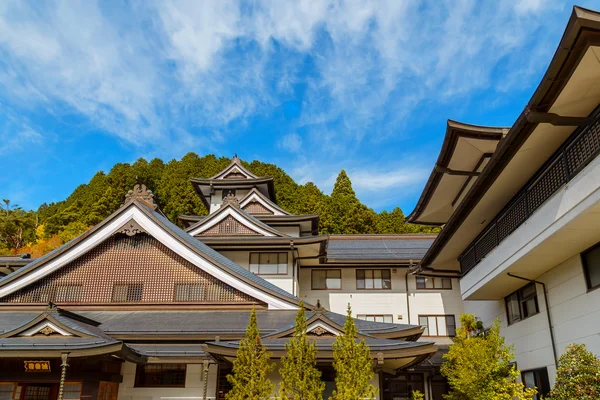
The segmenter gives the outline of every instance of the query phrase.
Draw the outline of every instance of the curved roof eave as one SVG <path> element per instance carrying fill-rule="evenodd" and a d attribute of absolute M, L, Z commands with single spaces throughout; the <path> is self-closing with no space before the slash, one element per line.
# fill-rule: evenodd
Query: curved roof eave
<path fill-rule="evenodd" d="M 471 138 L 476 139 L 500 141 L 509 128 L 507 127 L 495 127 L 470 124 L 460 122 L 448 119 L 447 122 L 446 132 L 438 158 L 419 199 L 414 209 L 406 219 L 407 222 L 428 225 L 443 225 L 447 221 L 438 221 L 432 222 L 419 220 L 433 196 L 443 176 L 447 173 L 444 169 L 446 169 L 454 156 L 457 145 L 460 138 Z"/>
<path fill-rule="evenodd" d="M 574 6 L 569 21 L 553 57 L 545 73 L 530 100 L 496 150 L 490 161 L 451 216 L 438 236 L 420 263 L 424 267 L 431 265 L 447 243 L 458 229 L 463 221 L 478 203 L 539 123 L 528 121 L 529 111 L 548 112 L 569 80 L 583 54 L 592 45 L 600 46 L 600 13 L 580 7 Z"/>

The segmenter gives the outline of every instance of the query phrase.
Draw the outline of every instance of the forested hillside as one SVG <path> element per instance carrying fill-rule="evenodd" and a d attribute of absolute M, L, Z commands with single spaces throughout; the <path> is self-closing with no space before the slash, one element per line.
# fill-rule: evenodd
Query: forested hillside
<path fill-rule="evenodd" d="M 155 194 L 155 199 L 168 218 L 179 225 L 178 214 L 206 215 L 207 211 L 189 181 L 190 177 L 206 178 L 214 175 L 229 165 L 231 159 L 209 155 L 201 157 L 194 153 L 189 153 L 180 160 L 172 160 L 165 164 L 161 159 L 154 159 L 148 162 L 142 158 L 132 164 L 119 163 L 113 166 L 109 173 L 99 172 L 86 184 L 80 185 L 66 200 L 49 204 L 44 203 L 36 210 L 27 211 L 11 205 L 10 199 L 4 199 L 5 209 L 0 218 L 0 251 L 4 253 L 31 253 L 34 258 L 55 248 L 78 235 L 99 222 L 119 208 L 126 194 L 138 180 L 146 184 Z M 357 199 L 349 178 L 343 170 L 339 174 L 331 195 L 325 195 L 314 183 L 299 185 L 277 165 L 254 161 L 250 163 L 243 162 L 244 166 L 258 176 L 274 176 L 277 201 L 281 207 L 294 214 L 320 214 L 320 233 L 341 233 L 346 234 L 369 233 L 401 233 L 430 232 L 434 228 L 405 224 L 403 211 L 397 208 L 390 212 L 385 211 L 378 213 L 363 204 Z"/>

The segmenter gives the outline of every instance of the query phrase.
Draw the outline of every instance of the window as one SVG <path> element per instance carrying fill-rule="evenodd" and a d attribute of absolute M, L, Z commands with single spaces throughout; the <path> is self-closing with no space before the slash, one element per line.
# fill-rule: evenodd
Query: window
<path fill-rule="evenodd" d="M 452 279 L 444 277 L 440 278 L 425 277 L 421 276 L 416 276 L 416 283 L 417 289 L 452 289 Z"/>
<path fill-rule="evenodd" d="M 368 315 L 360 314 L 356 316 L 358 319 L 367 321 L 376 322 L 392 323 L 393 321 L 393 316 L 391 315 Z"/>
<path fill-rule="evenodd" d="M 389 269 L 384 269 L 378 270 L 367 269 L 363 270 L 359 269 L 360 270 L 356 270 L 356 279 L 357 289 L 374 289 L 378 290 L 387 289 L 391 289 L 391 274 Z"/>
<path fill-rule="evenodd" d="M 175 301 L 184 302 L 201 301 L 205 301 L 205 286 L 201 284 L 175 284 Z"/>
<path fill-rule="evenodd" d="M 13 383 L 6 383 L 2 382 L 4 383 L 0 383 L 0 400 L 12 400 L 13 398 L 13 393 L 15 390 L 15 384 Z"/>
<path fill-rule="evenodd" d="M 341 289 L 341 270 L 337 269 L 326 270 L 322 270 L 312 269 L 312 290 L 335 289 Z"/>
<path fill-rule="evenodd" d="M 456 333 L 456 328 L 455 319 L 454 315 L 419 315 L 419 323 L 424 329 L 423 336 L 449 336 L 453 337 Z"/>
<path fill-rule="evenodd" d="M 593 289 L 600 286 L 600 244 L 597 244 L 592 248 L 582 253 L 582 260 L 587 283 L 589 289 Z"/>
<path fill-rule="evenodd" d="M 509 325 L 539 313 L 539 309 L 535 283 L 532 282 L 523 287 L 505 298 L 508 322 Z"/>
<path fill-rule="evenodd" d="M 235 196 L 236 194 L 236 190 L 234 189 L 223 189 L 222 192 L 222 199 L 225 199 L 231 192 L 231 195 Z"/>
<path fill-rule="evenodd" d="M 56 287 L 55 302 L 74 302 L 81 301 L 82 295 L 81 297 L 83 286 L 81 285 L 60 285 Z"/>
<path fill-rule="evenodd" d="M 144 365 L 138 365 L 136 373 L 135 383 L 135 387 L 185 387 L 186 364 L 146 364 Z"/>
<path fill-rule="evenodd" d="M 143 288 L 143 284 L 139 283 L 134 284 L 114 284 L 113 289 L 112 302 L 138 302 L 142 300 Z"/>
<path fill-rule="evenodd" d="M 250 271 L 259 275 L 264 275 L 287 274 L 288 260 L 288 254 L 284 252 L 280 253 L 250 253 Z"/>
<path fill-rule="evenodd" d="M 81 398 L 82 384 L 80 383 L 65 383 L 64 386 L 63 395 L 63 399 L 66 400 L 78 400 Z"/>
<path fill-rule="evenodd" d="M 536 387 L 539 393 L 533 396 L 533 400 L 539 400 L 540 396 L 545 396 L 550 392 L 550 387 L 547 369 L 546 367 L 527 371 L 522 371 L 522 380 L 525 387 L 530 388 Z"/>

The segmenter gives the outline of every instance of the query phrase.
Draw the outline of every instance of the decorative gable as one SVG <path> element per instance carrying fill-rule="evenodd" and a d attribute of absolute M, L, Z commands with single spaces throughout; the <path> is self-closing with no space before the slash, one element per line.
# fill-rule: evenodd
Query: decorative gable
<path fill-rule="evenodd" d="M 251 214 L 256 215 L 274 215 L 274 212 L 268 209 L 263 205 L 257 201 L 251 201 L 243 207 L 243 210 L 246 211 Z"/>
<path fill-rule="evenodd" d="M 239 236 L 268 236 L 272 237 L 276 236 L 280 237 L 287 236 L 253 217 L 245 211 L 239 208 L 238 202 L 232 203 L 230 199 L 235 198 L 227 196 L 219 210 L 196 224 L 188 228 L 188 232 L 193 236 L 198 237 Z"/>
<path fill-rule="evenodd" d="M 281 208 L 265 196 L 254 187 L 246 196 L 239 201 L 239 204 L 242 209 L 251 214 L 260 215 L 289 215 L 291 214 Z"/>
<path fill-rule="evenodd" d="M 204 231 L 196 235 L 198 236 L 261 236 L 261 234 L 253 230 L 247 226 L 243 224 L 232 216 L 228 216 L 216 224 Z"/>
<path fill-rule="evenodd" d="M 75 303 L 79 304 L 132 303 L 158 304 L 173 303 L 225 304 L 236 303 L 260 303 L 256 299 L 230 286 L 197 267 L 148 234 L 140 233 L 130 236 L 130 231 L 123 233 L 117 233 L 87 253 L 55 272 L 32 284 L 1 299 L 0 302 L 15 303 Z"/>
<path fill-rule="evenodd" d="M 222 179 L 245 179 L 249 177 L 241 171 L 240 172 L 239 168 L 235 167 L 229 172 L 225 175 L 224 175 Z"/>

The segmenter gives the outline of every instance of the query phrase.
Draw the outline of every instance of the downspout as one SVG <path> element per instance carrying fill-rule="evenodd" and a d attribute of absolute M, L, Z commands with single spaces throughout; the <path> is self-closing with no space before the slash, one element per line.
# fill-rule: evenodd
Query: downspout
<path fill-rule="evenodd" d="M 550 309 L 548 299 L 547 289 L 545 283 L 531 279 L 519 276 L 509 273 L 507 273 L 508 276 L 537 284 L 542 285 L 543 289 L 545 302 L 547 319 L 550 333 L 552 347 L 555 364 L 555 367 L 558 368 L 558 357 L 556 348 L 554 335 L 552 322 L 550 313 Z"/>
<path fill-rule="evenodd" d="M 409 292 L 408 281 L 408 277 L 409 271 L 412 266 L 412 259 L 410 262 L 410 266 L 407 270 L 405 274 L 405 279 L 406 295 L 407 315 L 407 324 L 411 325 L 410 311 Z"/>

